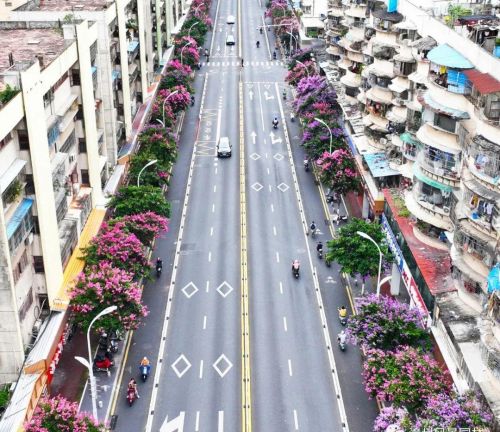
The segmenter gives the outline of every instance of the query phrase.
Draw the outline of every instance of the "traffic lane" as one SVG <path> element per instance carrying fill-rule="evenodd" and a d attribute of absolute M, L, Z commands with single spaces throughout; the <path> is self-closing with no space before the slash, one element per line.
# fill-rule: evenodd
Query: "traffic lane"
<path fill-rule="evenodd" d="M 226 39 L 228 34 L 232 34 L 235 39 L 235 44 L 239 43 L 237 36 L 238 19 L 235 24 L 227 24 L 227 18 L 230 14 L 236 17 L 236 1 L 234 0 L 230 2 L 219 2 L 219 6 L 218 13 L 215 20 L 214 30 L 214 37 L 211 44 L 212 50 L 212 54 L 216 57 L 223 55 L 223 56 L 227 56 L 232 52 L 233 56 L 237 51 L 237 44 L 231 47 L 226 45 Z"/>

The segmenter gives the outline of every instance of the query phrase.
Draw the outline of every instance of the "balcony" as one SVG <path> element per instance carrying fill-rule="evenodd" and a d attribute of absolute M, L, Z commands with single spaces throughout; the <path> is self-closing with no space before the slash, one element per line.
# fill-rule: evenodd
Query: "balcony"
<path fill-rule="evenodd" d="M 134 61 L 139 51 L 139 41 L 137 40 L 133 40 L 128 43 L 127 51 L 128 53 L 128 62 L 131 63 Z"/>
<path fill-rule="evenodd" d="M 59 235 L 60 245 L 61 259 L 64 267 L 65 267 L 73 251 L 78 243 L 78 229 L 77 220 L 70 218 L 66 218 L 61 221 L 59 228 Z"/>
<path fill-rule="evenodd" d="M 436 149 L 425 144 L 418 153 L 417 160 L 422 168 L 429 173 L 434 175 L 452 180 L 451 185 L 454 185 L 455 182 L 459 180 L 460 161 L 454 154 L 448 153 L 438 149 Z"/>
<path fill-rule="evenodd" d="M 11 256 L 15 255 L 17 249 L 27 238 L 32 231 L 33 227 L 33 222 L 32 207 L 34 200 L 29 198 L 24 198 L 16 208 L 12 216 L 7 223 L 6 232 L 9 245 L 9 249 Z"/>

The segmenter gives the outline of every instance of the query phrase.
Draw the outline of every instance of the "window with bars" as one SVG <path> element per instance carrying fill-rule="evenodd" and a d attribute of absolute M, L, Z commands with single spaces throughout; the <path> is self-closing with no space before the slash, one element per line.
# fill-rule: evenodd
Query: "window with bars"
<path fill-rule="evenodd" d="M 74 129 L 72 132 L 65 141 L 64 143 L 59 150 L 64 153 L 68 153 L 75 143 L 75 139 L 76 133 Z"/>

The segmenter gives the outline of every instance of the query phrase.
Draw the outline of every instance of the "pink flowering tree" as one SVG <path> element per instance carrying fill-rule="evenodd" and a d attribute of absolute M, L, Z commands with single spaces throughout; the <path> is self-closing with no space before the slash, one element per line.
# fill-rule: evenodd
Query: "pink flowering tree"
<path fill-rule="evenodd" d="M 151 211 L 132 215 L 128 215 L 120 218 L 112 219 L 107 222 L 108 226 L 112 227 L 119 226 L 121 230 L 125 231 L 136 236 L 145 246 L 150 246 L 154 240 L 155 240 L 164 233 L 168 232 L 168 219 L 153 212 Z"/>
<path fill-rule="evenodd" d="M 357 173 L 354 160 L 348 151 L 343 149 L 335 149 L 332 153 L 324 152 L 321 157 L 317 159 L 316 163 L 320 170 L 320 176 L 322 183 L 326 185 L 339 194 L 345 194 L 351 191 L 355 191 L 359 190 L 360 184 L 360 179 Z"/>
<path fill-rule="evenodd" d="M 192 67 L 199 63 L 199 56 L 198 45 L 196 41 L 193 37 L 184 36 L 174 40 L 175 52 L 174 57 L 179 60 L 180 60 L 182 64 L 186 64 Z M 182 58 L 180 57 L 182 52 Z"/>
<path fill-rule="evenodd" d="M 285 77 L 285 81 L 290 85 L 296 87 L 300 80 L 310 75 L 315 73 L 315 67 L 313 62 L 311 60 L 301 63 L 296 62 L 292 62 L 289 71 Z"/>
<path fill-rule="evenodd" d="M 70 307 L 73 316 L 74 322 L 84 330 L 86 330 L 95 316 L 109 306 L 116 305 L 117 309 L 113 312 L 102 317 L 96 322 L 96 328 L 103 328 L 109 330 L 121 329 L 128 330 L 137 328 L 142 318 L 148 315 L 147 307 L 141 303 L 141 290 L 132 273 L 115 267 L 108 261 L 101 261 L 98 265 L 90 266 L 76 278 L 74 286 L 70 293 Z"/>
<path fill-rule="evenodd" d="M 202 46 L 205 41 L 205 35 L 209 28 L 203 18 L 207 15 L 203 14 L 203 15 L 199 14 L 202 16 L 198 17 L 191 15 L 189 16 L 184 23 L 180 32 L 179 31 L 179 36 L 186 36 L 190 35 L 196 42 L 196 46 Z"/>
<path fill-rule="evenodd" d="M 165 127 L 169 129 L 173 126 L 176 120 L 176 115 L 171 107 L 167 101 L 164 105 L 164 100 L 157 97 L 155 100 L 151 109 L 151 116 L 150 121 L 159 125 L 159 121 L 164 122 Z"/>
<path fill-rule="evenodd" d="M 314 119 L 316 117 L 321 118 L 319 114 L 313 114 L 309 120 L 307 116 L 303 116 L 305 124 L 302 137 L 302 144 L 309 158 L 313 160 L 317 160 L 321 158 L 322 155 L 330 150 L 330 135 L 328 129 L 320 122 Z M 345 147 L 345 143 L 343 137 L 343 130 L 330 120 L 327 118 L 323 120 L 330 125 L 330 129 L 332 132 L 332 141 L 331 148 L 334 150 Z M 322 106 L 324 104 L 318 104 Z"/>
<path fill-rule="evenodd" d="M 402 432 L 412 432 L 415 430 L 413 420 L 405 408 L 390 406 L 382 409 L 374 421 L 373 432 L 386 432 L 391 427 L 395 428 L 395 431 Z"/>
<path fill-rule="evenodd" d="M 366 348 L 377 348 L 385 350 L 391 350 L 396 348 L 400 345 L 408 345 L 414 347 L 421 347 L 428 350 L 432 347 L 429 333 L 422 326 L 423 317 L 416 308 L 411 308 L 408 304 L 388 296 L 377 296 L 373 294 L 356 299 L 357 313 L 348 319 L 347 333 L 350 340 Z"/>
<path fill-rule="evenodd" d="M 90 413 L 79 412 L 78 407 L 78 403 L 70 401 L 59 395 L 53 398 L 47 397 L 42 397 L 39 401 L 30 420 L 23 425 L 26 432 L 106 432 L 105 424 L 97 423 Z"/>
<path fill-rule="evenodd" d="M 166 73 L 162 78 L 159 85 L 159 90 L 170 89 L 177 86 L 183 86 L 189 93 L 193 93 L 192 85 L 193 79 L 193 72 L 190 66 L 186 64 L 181 64 L 179 60 L 173 59 L 167 64 Z"/>
<path fill-rule="evenodd" d="M 363 376 L 366 390 L 371 397 L 378 397 L 397 406 L 405 406 L 410 413 L 416 412 L 426 405 L 427 400 L 439 394 L 450 392 L 449 376 L 439 366 L 436 361 L 427 354 L 423 354 L 417 349 L 406 346 L 402 346 L 393 352 L 370 348 L 366 352 L 366 359 L 363 365 Z"/>
<path fill-rule="evenodd" d="M 86 264 L 90 266 L 97 265 L 102 261 L 106 261 L 118 268 L 132 273 L 137 276 L 145 276 L 149 274 L 150 268 L 145 252 L 145 247 L 135 235 L 124 230 L 120 224 L 113 226 L 104 223 L 99 233 L 92 239 L 87 247 L 83 249 L 83 258 Z"/>
<path fill-rule="evenodd" d="M 184 86 L 176 86 L 170 89 L 160 90 L 158 93 L 156 101 L 161 107 L 167 97 L 168 99 L 165 105 L 169 105 L 171 108 L 174 114 L 176 114 L 185 109 L 186 109 L 190 102 L 190 94 Z M 176 90 L 178 93 L 173 94 Z"/>

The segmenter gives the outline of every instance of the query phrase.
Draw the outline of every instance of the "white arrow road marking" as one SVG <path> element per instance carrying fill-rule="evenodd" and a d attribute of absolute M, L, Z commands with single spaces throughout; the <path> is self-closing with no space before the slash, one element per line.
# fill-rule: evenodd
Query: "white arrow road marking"
<path fill-rule="evenodd" d="M 274 95 L 271 94 L 266 91 L 263 92 L 263 93 L 266 100 L 270 100 L 274 99 Z"/>
<path fill-rule="evenodd" d="M 254 95 L 253 91 L 249 91 L 249 94 L 248 92 L 250 100 L 253 100 L 253 95 Z"/>
<path fill-rule="evenodd" d="M 332 278 L 334 277 L 328 276 L 325 281 L 325 283 L 330 284 L 334 284 L 338 283 Z"/>
<path fill-rule="evenodd" d="M 255 144 L 256 142 L 256 137 L 257 133 L 256 135 L 255 131 L 252 131 L 250 135 L 251 135 L 252 139 L 252 143 Z"/>
<path fill-rule="evenodd" d="M 271 144 L 280 143 L 282 142 L 282 138 L 280 137 L 279 136 L 276 140 L 275 137 L 275 136 L 274 132 L 270 132 Z"/>
<path fill-rule="evenodd" d="M 219 411 L 218 414 L 218 432 L 223 432 L 224 428 L 224 413 L 223 411 Z"/>
<path fill-rule="evenodd" d="M 160 432 L 183 432 L 185 412 L 181 411 L 178 417 L 170 421 L 168 421 L 168 415 L 165 419 L 160 429 Z"/>

